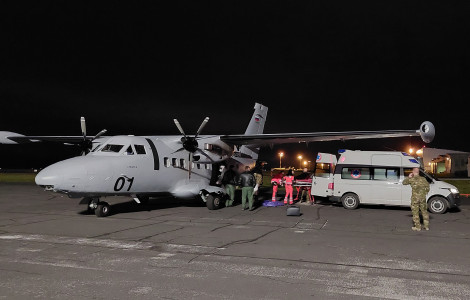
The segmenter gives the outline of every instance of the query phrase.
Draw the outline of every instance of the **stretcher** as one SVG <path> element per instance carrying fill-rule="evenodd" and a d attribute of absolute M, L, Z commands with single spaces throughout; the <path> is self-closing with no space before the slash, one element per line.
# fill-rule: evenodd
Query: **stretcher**
<path fill-rule="evenodd" d="M 311 194 L 312 180 L 311 178 L 307 179 L 299 179 L 294 181 L 293 187 L 295 187 L 297 192 L 296 197 L 294 200 L 295 201 L 299 200 L 299 195 L 302 190 L 305 189 L 307 190 L 309 196 L 309 200 L 311 204 L 315 203 L 314 196 Z"/>

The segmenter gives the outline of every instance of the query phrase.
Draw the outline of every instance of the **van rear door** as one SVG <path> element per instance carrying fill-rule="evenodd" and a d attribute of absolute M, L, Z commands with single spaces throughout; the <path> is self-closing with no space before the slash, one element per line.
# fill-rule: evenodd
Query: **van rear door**
<path fill-rule="evenodd" d="M 318 153 L 315 166 L 314 173 L 312 180 L 312 185 L 311 194 L 315 196 L 324 197 L 331 196 L 333 195 L 334 187 L 333 176 L 335 167 L 337 163 L 337 159 L 335 155 L 326 153 Z"/>

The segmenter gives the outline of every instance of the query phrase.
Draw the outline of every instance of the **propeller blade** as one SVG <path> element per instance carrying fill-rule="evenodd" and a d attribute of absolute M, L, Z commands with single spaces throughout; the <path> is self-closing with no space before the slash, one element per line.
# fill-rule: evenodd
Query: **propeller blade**
<path fill-rule="evenodd" d="M 86 138 L 86 127 L 85 118 L 83 117 L 80 118 L 81 126 L 82 134 L 84 138 L 85 141 Z"/>
<path fill-rule="evenodd" d="M 199 148 L 195 151 L 201 153 L 203 155 L 208 158 L 211 162 L 214 162 L 212 158 L 207 154 Z"/>
<path fill-rule="evenodd" d="M 189 152 L 189 160 L 188 173 L 188 177 L 190 181 L 191 178 L 192 166 L 192 162 L 193 156 L 191 152 Z"/>
<path fill-rule="evenodd" d="M 183 148 L 181 148 L 171 153 L 172 154 L 186 150 Z"/>
<path fill-rule="evenodd" d="M 175 120 L 174 118 L 174 122 L 181 134 L 185 137 L 186 137 L 186 135 L 182 127 L 176 118 Z"/>
<path fill-rule="evenodd" d="M 194 138 L 196 138 L 200 133 L 204 127 L 205 127 L 209 120 L 209 117 L 206 117 L 201 124 Z"/>
<path fill-rule="evenodd" d="M 95 136 L 93 139 L 94 140 L 98 138 L 107 132 L 107 131 L 108 130 L 104 129 L 101 131 L 96 135 Z"/>

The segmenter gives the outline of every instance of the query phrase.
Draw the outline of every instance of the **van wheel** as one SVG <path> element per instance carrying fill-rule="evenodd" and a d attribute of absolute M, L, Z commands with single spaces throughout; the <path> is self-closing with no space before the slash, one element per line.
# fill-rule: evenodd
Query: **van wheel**
<path fill-rule="evenodd" d="M 344 195 L 343 195 L 341 199 L 342 204 L 345 209 L 356 209 L 359 205 L 359 199 L 357 195 L 353 193 L 348 193 Z"/>
<path fill-rule="evenodd" d="M 432 213 L 438 214 L 442 214 L 446 212 L 448 207 L 448 203 L 446 199 L 443 197 L 438 196 L 431 198 L 428 203 L 428 210 Z"/>

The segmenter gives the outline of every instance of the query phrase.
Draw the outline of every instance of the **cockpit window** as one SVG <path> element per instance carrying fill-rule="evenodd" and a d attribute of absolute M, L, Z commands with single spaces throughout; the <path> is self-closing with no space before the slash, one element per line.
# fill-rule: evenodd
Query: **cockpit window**
<path fill-rule="evenodd" d="M 142 145 L 134 145 L 135 149 L 137 154 L 146 154 L 145 147 Z"/>
<path fill-rule="evenodd" d="M 112 152 L 119 153 L 120 151 L 123 147 L 123 145 L 110 144 L 106 144 L 101 150 L 101 152 Z"/>
<path fill-rule="evenodd" d="M 132 146 L 129 146 L 125 152 L 126 155 L 133 155 L 134 153 L 133 148 L 132 150 Z"/>

